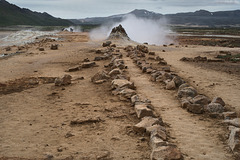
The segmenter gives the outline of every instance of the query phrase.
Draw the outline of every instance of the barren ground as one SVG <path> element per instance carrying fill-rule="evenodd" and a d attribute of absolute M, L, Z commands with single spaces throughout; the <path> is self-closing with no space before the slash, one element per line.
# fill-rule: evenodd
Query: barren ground
<path fill-rule="evenodd" d="M 58 35 L 64 39 L 59 42 L 48 42 L 42 44 L 46 51 L 38 51 L 39 44 L 32 44 L 24 53 L 0 60 L 1 75 L 0 83 L 0 160 L 12 160 L 43 159 L 52 158 L 56 159 L 74 159 L 78 160 L 101 159 L 122 159 L 131 160 L 148 159 L 151 152 L 148 142 L 148 136 L 136 134 L 131 127 L 139 122 L 130 103 L 121 101 L 110 92 L 110 81 L 101 85 L 94 84 L 90 81 L 92 76 L 99 71 L 104 69 L 104 65 L 108 64 L 110 60 L 97 61 L 97 67 L 82 70 L 75 72 L 65 72 L 68 68 L 78 65 L 86 58 L 93 60 L 97 55 L 91 50 L 101 48 L 102 42 L 94 42 L 88 39 L 88 33 L 63 33 Z M 180 104 L 177 100 L 175 91 L 166 91 L 163 86 L 149 81 L 149 76 L 144 74 L 133 64 L 131 59 L 124 56 L 128 74 L 137 87 L 138 92 L 150 99 L 155 107 L 156 112 L 162 116 L 164 122 L 168 124 L 168 131 L 171 135 L 170 141 L 176 143 L 184 155 L 185 159 L 207 160 L 211 159 L 218 160 L 234 159 L 226 143 L 228 132 L 220 120 L 207 118 L 201 115 L 194 115 L 180 108 Z M 227 104 L 227 108 L 240 113 L 240 79 L 239 74 L 231 74 L 219 70 L 179 61 L 183 57 L 193 57 L 219 51 L 239 51 L 239 48 L 210 47 L 204 46 L 191 45 L 187 47 L 167 46 L 148 46 L 150 50 L 166 60 L 171 65 L 173 70 L 192 85 L 200 92 L 212 98 L 216 96 L 222 97 Z M 56 87 L 51 79 L 65 74 L 69 74 L 74 78 L 71 86 Z M 69 124 L 76 119 L 86 120 L 98 118 L 99 122 L 74 125 Z M 131 43 L 114 42 L 124 55 L 123 48 Z M 50 50 L 50 45 L 55 43 L 59 44 L 59 50 Z M 11 51 L 6 52 L 2 47 L 0 53 L 12 53 L 18 49 L 14 46 Z M 30 83 L 38 77 L 40 84 Z"/>

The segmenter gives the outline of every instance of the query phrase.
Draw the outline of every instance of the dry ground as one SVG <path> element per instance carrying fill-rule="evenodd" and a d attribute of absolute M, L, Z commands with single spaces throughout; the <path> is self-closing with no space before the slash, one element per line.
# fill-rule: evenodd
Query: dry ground
<path fill-rule="evenodd" d="M 97 85 L 90 82 L 91 77 L 96 73 L 104 68 L 104 64 L 108 64 L 109 60 L 97 62 L 98 67 L 91 68 L 69 73 L 73 78 L 73 82 L 70 86 L 62 87 L 55 87 L 52 78 L 64 75 L 67 69 L 80 63 L 86 58 L 93 60 L 96 54 L 90 50 L 101 48 L 101 42 L 94 42 L 88 39 L 87 33 L 63 33 L 59 35 L 63 40 L 59 42 L 49 42 L 41 44 L 46 51 L 38 51 L 39 44 L 31 45 L 24 53 L 0 60 L 1 75 L 0 81 L 0 156 L 2 160 L 9 159 L 45 159 L 53 157 L 53 159 L 74 159 L 78 160 L 101 159 L 125 159 L 130 160 L 149 159 L 150 149 L 147 136 L 134 133 L 131 127 L 138 122 L 133 109 L 128 102 L 122 102 L 116 97 L 110 94 L 110 84 Z M 185 159 L 208 160 L 208 159 L 225 160 L 233 158 L 226 144 L 226 130 L 219 121 L 191 114 L 179 107 L 180 105 L 175 96 L 176 92 L 163 90 L 163 86 L 151 83 L 148 76 L 143 74 L 135 67 L 130 59 L 124 56 L 124 60 L 129 68 L 127 73 L 135 83 L 139 92 L 151 100 L 158 113 L 163 117 L 163 121 L 168 124 L 172 142 L 177 144 L 184 154 Z M 231 48 L 196 46 L 181 47 L 171 46 L 167 47 L 149 46 L 150 50 L 166 60 L 178 74 L 204 94 L 210 97 L 219 96 L 223 98 L 229 109 L 239 112 L 240 79 L 239 75 L 235 75 L 178 61 L 183 57 L 193 57 L 210 51 L 231 50 L 240 50 L 236 48 Z M 79 125 L 71 125 L 70 122 L 76 119 L 86 120 L 98 118 L 99 122 Z M 60 44 L 59 50 L 49 50 L 50 44 Z M 122 48 L 130 43 L 117 43 L 118 48 L 123 52 Z M 35 77 L 39 77 L 41 84 L 37 85 L 33 83 Z M 16 47 L 10 52 L 16 51 Z M 2 47 L 1 53 L 5 53 Z"/>

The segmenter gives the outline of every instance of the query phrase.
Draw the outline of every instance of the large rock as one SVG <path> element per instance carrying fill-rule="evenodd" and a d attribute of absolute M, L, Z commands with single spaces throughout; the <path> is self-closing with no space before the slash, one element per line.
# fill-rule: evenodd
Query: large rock
<path fill-rule="evenodd" d="M 184 83 L 186 82 L 178 76 L 175 76 L 173 79 L 173 80 L 175 83 L 176 87 L 178 87 Z"/>
<path fill-rule="evenodd" d="M 225 106 L 225 102 L 223 101 L 221 97 L 215 97 L 214 99 L 213 97 L 212 103 L 218 103 L 222 105 L 223 106 Z"/>
<path fill-rule="evenodd" d="M 226 120 L 223 122 L 233 126 L 238 127 L 240 127 L 240 118 L 234 118 L 236 119 L 228 120 Z"/>
<path fill-rule="evenodd" d="M 178 97 L 180 98 L 187 97 L 195 97 L 197 95 L 197 91 L 192 87 L 184 87 L 186 88 L 179 89 L 178 93 Z"/>
<path fill-rule="evenodd" d="M 207 112 L 212 113 L 220 113 L 224 112 L 224 108 L 221 104 L 217 103 L 211 103 L 207 105 L 206 110 Z"/>
<path fill-rule="evenodd" d="M 194 104 L 206 105 L 209 104 L 211 102 L 209 98 L 203 95 L 198 95 L 196 96 L 190 101 Z"/>
<path fill-rule="evenodd" d="M 157 124 L 161 125 L 161 120 L 157 119 L 159 118 L 148 117 L 144 117 L 139 123 L 134 126 L 133 125 L 133 130 L 137 132 L 143 133 L 147 130 L 145 129 L 154 125 L 158 125 Z"/>
<path fill-rule="evenodd" d="M 55 79 L 55 86 L 62 86 L 71 84 L 71 82 L 72 76 L 70 75 L 64 75 L 63 77 L 59 77 Z"/>
<path fill-rule="evenodd" d="M 230 135 L 228 140 L 228 144 L 233 152 L 236 152 L 240 153 L 240 128 L 232 127 Z"/>
<path fill-rule="evenodd" d="M 158 147 L 152 151 L 150 159 L 153 160 L 182 160 L 183 158 L 182 154 L 179 150 L 175 145 L 169 145 L 167 146 L 162 146 Z"/>
<path fill-rule="evenodd" d="M 82 63 L 81 67 L 84 68 L 89 68 L 97 66 L 96 65 L 96 63 L 94 62 L 85 62 L 83 63 Z"/>
<path fill-rule="evenodd" d="M 146 104 L 136 104 L 135 106 L 135 110 L 138 118 L 149 117 L 155 117 L 153 111 L 152 110 L 148 108 Z"/>
<path fill-rule="evenodd" d="M 116 79 L 112 81 L 112 89 L 121 88 L 125 87 L 126 88 L 135 89 L 134 83 L 124 79 Z"/>

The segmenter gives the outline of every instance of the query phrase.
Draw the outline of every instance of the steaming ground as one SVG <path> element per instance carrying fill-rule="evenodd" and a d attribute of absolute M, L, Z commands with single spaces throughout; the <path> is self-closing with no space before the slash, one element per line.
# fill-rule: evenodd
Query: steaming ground
<path fill-rule="evenodd" d="M 174 41 L 167 36 L 173 32 L 167 26 L 167 20 L 164 18 L 157 20 L 152 20 L 141 18 L 137 18 L 137 17 L 133 15 L 129 15 L 124 18 L 124 20 L 119 23 L 112 23 L 106 24 L 90 32 L 90 38 L 93 40 L 102 40 L 107 39 L 111 31 L 111 29 L 121 24 L 126 31 L 130 39 L 137 42 L 141 43 L 145 43 L 146 42 L 150 44 L 161 45 L 165 44 L 169 44 L 173 42 Z"/>

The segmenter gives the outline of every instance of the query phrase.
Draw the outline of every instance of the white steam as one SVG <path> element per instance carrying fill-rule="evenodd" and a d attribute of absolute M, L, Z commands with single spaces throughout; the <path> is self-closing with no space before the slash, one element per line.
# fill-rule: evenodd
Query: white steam
<path fill-rule="evenodd" d="M 64 30 L 69 31 L 71 31 L 72 28 L 73 32 L 82 32 L 82 30 L 81 26 L 71 26 L 67 28 L 64 28 Z"/>
<path fill-rule="evenodd" d="M 112 28 L 118 26 L 120 23 L 126 31 L 130 39 L 137 42 L 141 43 L 145 43 L 146 42 L 150 44 L 154 44 L 159 45 L 172 43 L 173 39 L 172 41 L 168 36 L 168 35 L 173 32 L 167 27 L 167 20 L 164 18 L 158 20 L 154 20 L 139 18 L 133 15 L 129 15 L 124 18 L 122 22 L 113 24 L 111 25 L 104 25 L 90 32 L 90 38 L 93 40 L 102 40 L 106 39 L 109 35 L 111 31 Z"/>

